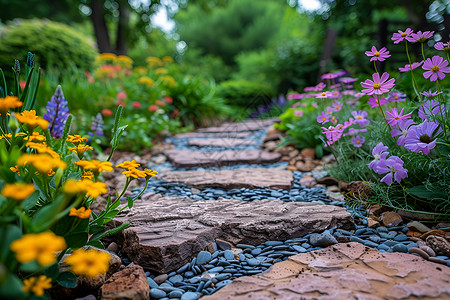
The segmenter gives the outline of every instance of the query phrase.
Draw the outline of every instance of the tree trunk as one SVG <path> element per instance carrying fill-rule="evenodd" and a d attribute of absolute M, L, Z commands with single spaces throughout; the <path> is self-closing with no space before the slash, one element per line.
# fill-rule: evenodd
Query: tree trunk
<path fill-rule="evenodd" d="M 122 55 L 126 55 L 128 49 L 126 39 L 126 33 L 128 29 L 130 16 L 130 11 L 127 5 L 127 1 L 122 1 L 117 3 L 119 3 L 119 19 L 117 25 L 116 45 L 115 50 L 116 54 Z"/>
<path fill-rule="evenodd" d="M 104 16 L 104 0 L 91 0 L 90 7 L 92 12 L 90 17 L 93 25 L 94 32 L 97 42 L 97 46 L 100 53 L 108 53 L 112 52 L 112 49 L 109 34 Z"/>

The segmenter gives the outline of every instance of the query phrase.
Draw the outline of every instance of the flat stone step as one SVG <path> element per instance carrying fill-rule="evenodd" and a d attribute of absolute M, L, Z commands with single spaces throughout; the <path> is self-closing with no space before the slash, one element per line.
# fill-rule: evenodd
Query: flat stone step
<path fill-rule="evenodd" d="M 269 240 L 286 240 L 335 226 L 345 229 L 354 228 L 353 218 L 344 208 L 330 205 L 322 205 L 313 203 L 291 202 L 285 203 L 279 200 L 266 200 L 247 202 L 231 199 L 204 201 L 194 201 L 186 198 L 172 197 L 166 197 L 159 195 L 154 195 L 146 199 L 137 200 L 131 210 L 124 211 L 115 218 L 116 227 L 125 222 L 130 222 L 131 226 L 120 233 L 118 241 L 123 251 L 137 264 L 147 269 L 162 273 L 170 272 L 179 268 L 191 259 L 200 251 L 204 250 L 208 244 L 219 238 L 235 244 L 239 243 L 256 245 Z"/>
<path fill-rule="evenodd" d="M 188 168 L 197 167 L 206 167 L 239 164 L 260 164 L 275 163 L 281 159 L 281 154 L 276 152 L 269 152 L 261 150 L 252 149 L 238 150 L 230 150 L 207 152 L 198 151 L 186 149 L 171 149 L 164 152 L 164 153 L 172 164 L 176 167 Z"/>
<path fill-rule="evenodd" d="M 257 145 L 257 143 L 253 141 L 249 140 L 233 138 L 213 138 L 207 139 L 193 138 L 195 139 L 190 139 L 188 143 L 190 145 L 188 146 L 207 147 L 231 147 L 240 146 Z"/>
<path fill-rule="evenodd" d="M 211 171 L 201 171 L 167 172 L 159 175 L 158 178 L 165 181 L 183 183 L 189 186 L 197 188 L 213 187 L 226 189 L 245 188 L 251 188 L 290 189 L 294 179 L 291 171 L 279 170 L 260 168 L 242 168 L 242 169 Z"/>
<path fill-rule="evenodd" d="M 205 300 L 221 299 L 226 300 L 297 299 L 368 299 L 372 300 L 395 299 L 450 299 L 450 268 L 436 263 L 429 262 L 419 257 L 410 254 L 400 253 L 381 253 L 375 249 L 367 247 L 361 244 L 352 242 L 345 244 L 338 244 L 322 249 L 303 254 L 292 256 L 287 260 L 276 264 L 266 272 L 254 276 L 235 279 L 232 283 L 210 296 L 201 297 Z"/>
<path fill-rule="evenodd" d="M 225 123 L 220 126 L 203 128 L 198 129 L 196 132 L 237 132 L 254 131 L 267 128 L 277 122 L 275 119 L 270 119 L 268 120 L 254 120 L 236 123 Z"/>
<path fill-rule="evenodd" d="M 245 138 L 250 136 L 254 133 L 251 131 L 244 131 L 240 132 L 192 132 L 176 134 L 174 137 L 177 138 L 219 138 L 217 137 L 224 138 Z"/>

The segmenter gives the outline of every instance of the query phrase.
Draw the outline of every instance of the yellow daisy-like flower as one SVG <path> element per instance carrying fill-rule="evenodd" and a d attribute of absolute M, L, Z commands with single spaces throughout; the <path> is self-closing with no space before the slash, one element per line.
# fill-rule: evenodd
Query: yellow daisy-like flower
<path fill-rule="evenodd" d="M 45 232 L 37 234 L 25 234 L 19 239 L 12 242 L 10 248 L 16 255 L 16 259 L 21 263 L 25 263 L 37 260 L 38 263 L 43 266 L 47 266 L 53 264 L 56 260 L 56 253 L 61 251 L 67 248 L 67 246 L 64 238 L 56 235 L 52 232 Z"/>
<path fill-rule="evenodd" d="M 94 173 L 89 171 L 83 173 L 79 176 L 83 179 L 87 179 L 92 180 L 94 177 Z"/>
<path fill-rule="evenodd" d="M 158 67 L 163 65 L 163 62 L 157 57 L 148 57 L 147 56 L 146 61 L 148 64 L 150 68 Z"/>
<path fill-rule="evenodd" d="M 157 171 L 149 169 L 144 169 L 145 174 L 146 172 L 146 177 L 156 177 L 158 173 Z"/>
<path fill-rule="evenodd" d="M 107 191 L 107 187 L 105 183 L 99 182 L 94 182 L 90 180 L 86 179 L 85 179 L 78 181 L 71 179 L 65 183 L 64 187 L 64 191 L 69 194 L 76 194 L 81 193 L 91 197 L 95 199 L 96 198 L 100 195 L 106 193 Z"/>
<path fill-rule="evenodd" d="M 81 160 L 76 162 L 75 163 L 75 164 L 81 167 L 85 170 L 90 170 L 94 172 L 94 174 L 96 173 L 100 173 L 103 171 L 113 171 L 112 164 L 112 163 L 107 161 L 103 162 L 101 162 L 97 160 L 91 160 L 87 161 L 85 160 Z"/>
<path fill-rule="evenodd" d="M 134 68 L 134 71 L 137 73 L 141 75 L 143 75 L 147 73 L 147 69 L 146 68 L 141 66 L 138 66 Z"/>
<path fill-rule="evenodd" d="M 110 257 L 109 253 L 92 249 L 85 250 L 81 248 L 76 250 L 69 256 L 65 259 L 65 263 L 71 266 L 71 270 L 74 274 L 79 275 L 86 276 L 94 279 L 97 275 L 107 273 L 109 266 Z"/>
<path fill-rule="evenodd" d="M 78 209 L 74 208 L 71 208 L 70 211 L 69 216 L 75 216 L 81 219 L 86 219 L 90 217 L 91 211 L 90 209 L 86 209 L 85 207 L 82 207 Z"/>
<path fill-rule="evenodd" d="M 27 134 L 23 132 L 20 132 L 15 135 L 16 139 L 18 137 L 26 137 L 24 138 L 25 140 L 28 139 L 28 135 Z M 33 136 L 35 133 L 38 135 L 40 134 L 36 132 L 33 132 Z"/>
<path fill-rule="evenodd" d="M 123 62 L 128 64 L 132 64 L 133 62 L 133 60 L 129 57 L 128 56 L 120 55 L 121 56 L 117 56 L 117 61 L 119 62 Z"/>
<path fill-rule="evenodd" d="M 148 86 L 153 87 L 155 84 L 153 80 L 146 76 L 143 76 L 139 78 L 137 82 L 139 84 L 144 84 Z"/>
<path fill-rule="evenodd" d="M 111 53 L 103 53 L 98 56 L 98 60 L 102 61 L 103 60 L 110 60 L 114 61 L 118 58 L 117 57 L 115 54 Z"/>
<path fill-rule="evenodd" d="M 6 116 L 10 108 L 11 109 L 20 107 L 24 104 L 23 103 L 19 101 L 18 97 L 11 96 L 7 96 L 4 98 L 0 98 L 0 116 Z"/>
<path fill-rule="evenodd" d="M 82 144 L 80 143 L 85 143 L 87 140 L 87 138 L 82 137 L 79 135 L 68 135 L 68 138 L 65 140 L 68 142 L 70 142 L 74 144 L 75 145 Z"/>
<path fill-rule="evenodd" d="M 12 139 L 12 134 L 10 133 L 6 134 L 4 134 L 0 135 L 0 140 L 4 138 L 10 140 Z"/>
<path fill-rule="evenodd" d="M 40 128 L 44 130 L 48 128 L 49 122 L 46 120 L 36 115 L 36 111 L 35 110 L 31 110 L 29 111 L 23 111 L 23 112 L 19 114 L 15 114 L 17 120 L 21 123 L 26 124 L 30 131 L 31 131 L 35 130 L 33 129 L 39 126 Z"/>
<path fill-rule="evenodd" d="M 169 56 L 164 56 L 162 59 L 163 62 L 166 63 L 170 63 L 174 62 L 173 58 Z"/>
<path fill-rule="evenodd" d="M 157 75 L 166 74 L 168 73 L 167 69 L 163 68 L 158 68 L 155 70 L 155 74 Z"/>
<path fill-rule="evenodd" d="M 23 139 L 30 142 L 41 143 L 39 142 L 44 142 L 46 141 L 46 137 L 45 136 L 40 134 L 37 132 L 33 132 L 31 136 L 27 136 Z M 17 138 L 20 133 L 19 133 L 15 135 Z"/>
<path fill-rule="evenodd" d="M 148 175 L 145 172 L 134 168 L 135 169 L 129 169 L 121 173 L 123 174 L 127 177 L 132 177 L 137 179 L 138 178 L 144 178 Z"/>
<path fill-rule="evenodd" d="M 78 157 L 81 158 L 84 154 L 86 150 L 93 150 L 93 147 L 88 145 L 82 145 L 80 144 L 74 147 L 69 147 L 68 150 L 77 153 Z"/>
<path fill-rule="evenodd" d="M 162 76 L 161 79 L 164 84 L 165 85 L 169 87 L 174 87 L 176 85 L 176 81 L 173 78 L 173 77 L 166 75 L 167 76 Z"/>
<path fill-rule="evenodd" d="M 35 190 L 35 188 L 33 184 L 28 184 L 21 182 L 17 182 L 19 183 L 11 183 L 13 184 L 6 183 L 0 193 L 2 195 L 7 198 L 9 198 L 20 201 L 24 200 L 30 196 Z"/>
<path fill-rule="evenodd" d="M 141 165 L 135 162 L 137 161 L 133 160 L 131 161 L 125 161 L 115 166 L 118 168 L 129 169 L 131 169 L 137 168 Z"/>
<path fill-rule="evenodd" d="M 46 153 L 50 155 L 52 157 L 56 159 L 58 159 L 60 158 L 59 154 L 49 147 L 44 143 L 27 142 L 26 146 L 29 148 L 37 150 L 38 153 L 42 154 Z"/>
<path fill-rule="evenodd" d="M 35 168 L 42 174 L 48 174 L 52 170 L 59 169 L 64 169 L 67 167 L 66 163 L 58 158 L 54 158 L 48 155 L 44 154 L 23 154 L 17 161 L 17 165 L 20 166 L 27 165 L 25 164 L 31 165 Z"/>
<path fill-rule="evenodd" d="M 51 281 L 53 280 L 44 275 L 42 275 L 38 277 L 31 277 L 23 280 L 23 286 L 22 290 L 26 292 L 31 292 L 35 295 L 39 297 L 43 296 L 44 294 L 44 290 L 50 289 L 52 286 Z"/>
<path fill-rule="evenodd" d="M 18 166 L 17 165 L 13 167 L 10 167 L 10 170 L 15 173 L 17 173 L 20 177 L 20 172 Z"/>

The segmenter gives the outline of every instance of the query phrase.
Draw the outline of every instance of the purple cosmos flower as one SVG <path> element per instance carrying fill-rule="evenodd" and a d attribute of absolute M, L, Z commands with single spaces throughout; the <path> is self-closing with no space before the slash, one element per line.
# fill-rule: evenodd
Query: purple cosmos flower
<path fill-rule="evenodd" d="M 412 34 L 408 37 L 406 37 L 407 40 L 414 43 L 414 42 L 418 42 L 422 43 L 433 36 L 434 32 L 435 31 L 429 31 L 421 32 L 423 31 L 419 31 L 416 33 L 410 33 Z"/>
<path fill-rule="evenodd" d="M 425 120 L 429 117 L 431 117 L 440 114 L 445 118 L 446 116 L 445 104 L 440 105 L 439 101 L 433 100 L 427 100 L 424 104 L 419 106 L 419 109 L 418 114 L 421 119 Z"/>
<path fill-rule="evenodd" d="M 340 89 L 341 88 L 341 84 L 339 83 L 331 85 L 330 84 L 330 89 Z"/>
<path fill-rule="evenodd" d="M 369 60 L 372 61 L 383 61 L 390 57 L 389 52 L 386 47 L 384 47 L 379 50 L 374 46 L 371 49 L 371 51 L 366 51 L 365 54 L 369 57 L 373 57 Z"/>
<path fill-rule="evenodd" d="M 345 95 L 355 96 L 356 92 L 353 90 L 345 90 L 347 91 L 343 91 L 342 94 Z"/>
<path fill-rule="evenodd" d="M 405 140 L 405 147 L 413 152 L 418 152 L 422 151 L 422 152 L 427 155 L 431 152 L 429 151 L 434 148 L 436 144 L 436 139 L 432 138 L 433 134 L 439 126 L 438 124 L 434 122 L 425 121 L 418 125 L 414 125 L 410 128 Z M 440 127 L 436 133 L 436 135 L 443 131 Z"/>
<path fill-rule="evenodd" d="M 397 143 L 400 147 L 401 146 L 405 144 L 405 140 L 408 133 L 409 128 L 411 125 L 415 125 L 415 122 L 411 119 L 409 119 L 402 122 L 399 122 L 395 128 L 391 130 L 391 136 L 393 137 L 400 136 L 397 141 Z"/>
<path fill-rule="evenodd" d="M 423 75 L 426 79 L 430 78 L 430 81 L 435 81 L 439 78 L 441 80 L 445 78 L 445 74 L 443 73 L 450 73 L 450 67 L 447 67 L 448 63 L 448 61 L 443 59 L 441 56 L 433 56 L 432 59 L 428 58 L 422 67 L 422 68 L 427 71 L 423 73 Z"/>
<path fill-rule="evenodd" d="M 322 82 L 321 82 L 315 86 L 316 91 L 322 91 L 326 86 L 326 84 Z"/>
<path fill-rule="evenodd" d="M 373 98 L 369 98 L 368 103 L 370 106 L 371 104 L 370 108 L 373 108 L 379 106 L 384 105 L 388 103 L 387 99 L 383 98 L 378 99 L 375 97 L 371 97 Z"/>
<path fill-rule="evenodd" d="M 362 90 L 362 92 L 367 94 L 368 95 L 374 95 L 372 94 L 380 95 L 389 91 L 394 85 L 395 79 L 393 78 L 389 80 L 389 74 L 385 72 L 381 77 L 381 79 L 379 73 L 375 73 L 372 75 L 373 81 L 369 79 L 363 82 L 361 82 L 361 84 L 365 89 Z"/>
<path fill-rule="evenodd" d="M 354 146 L 354 147 L 358 148 L 362 147 L 362 146 L 365 141 L 364 137 L 357 136 L 353 138 L 352 137 L 352 142 Z"/>
<path fill-rule="evenodd" d="M 56 90 L 50 101 L 49 100 L 46 107 L 47 113 L 42 117 L 49 122 L 49 129 L 51 136 L 57 139 L 61 138 L 63 134 L 66 121 L 69 115 L 68 103 L 65 99 L 60 85 L 58 85 Z"/>
<path fill-rule="evenodd" d="M 317 122 L 323 124 L 329 122 L 329 117 L 331 116 L 324 111 L 322 111 L 317 118 Z"/>
<path fill-rule="evenodd" d="M 448 52 L 450 52 L 450 42 L 446 43 L 439 42 L 435 44 L 434 47 L 436 50 L 440 50 L 443 51 L 441 50 Z"/>
<path fill-rule="evenodd" d="M 391 39 L 394 41 L 394 44 L 397 44 L 402 41 L 406 38 L 410 37 L 411 33 L 413 33 L 413 30 L 409 28 L 408 28 L 403 32 L 400 30 L 398 30 L 398 33 L 394 33 Z"/>
<path fill-rule="evenodd" d="M 442 94 L 442 92 L 437 92 L 439 91 L 433 92 L 432 93 L 430 89 L 428 92 L 426 91 L 419 93 L 425 96 L 426 97 L 431 98 L 435 97 L 440 94 Z"/>
<path fill-rule="evenodd" d="M 377 170 L 378 170 L 378 166 L 380 163 L 381 162 L 385 160 L 387 155 L 389 154 L 389 152 L 385 152 L 388 148 L 387 146 L 383 146 L 385 145 L 381 142 L 380 141 L 372 150 L 372 155 L 374 156 L 374 160 L 370 162 L 368 166 L 373 170 L 378 173 Z"/>
<path fill-rule="evenodd" d="M 328 91 L 324 92 L 317 94 L 315 98 L 330 98 L 332 95 L 332 93 Z"/>
<path fill-rule="evenodd" d="M 399 70 L 401 72 L 408 72 L 415 69 L 423 64 L 424 61 L 420 61 L 422 62 L 415 62 L 411 64 L 406 64 L 404 68 L 400 67 Z"/>
<path fill-rule="evenodd" d="M 321 133 L 325 134 L 327 141 L 325 145 L 325 148 L 327 145 L 331 145 L 338 140 L 339 140 L 342 135 L 343 131 L 343 130 L 337 128 L 332 126 L 327 127 L 329 128 L 321 127 L 324 131 Z"/>
<path fill-rule="evenodd" d="M 352 78 L 346 77 L 344 78 L 340 78 L 339 81 L 345 84 L 349 84 L 353 83 L 359 79 L 357 78 Z"/>
<path fill-rule="evenodd" d="M 330 98 L 338 99 L 341 98 L 341 93 L 338 91 L 332 91 L 331 94 Z"/>
<path fill-rule="evenodd" d="M 400 114 L 397 110 L 397 108 L 392 108 L 390 112 L 388 111 L 386 111 L 386 120 L 388 121 L 387 124 L 389 124 L 392 126 L 396 125 L 397 124 L 403 120 L 410 119 L 412 114 L 413 113 L 405 114 L 407 115 L 402 115 L 404 110 L 404 108 L 401 109 Z"/>
<path fill-rule="evenodd" d="M 370 121 L 366 119 L 365 119 L 368 115 L 369 114 L 365 111 L 361 111 L 363 110 L 359 111 L 352 111 L 351 113 L 354 118 L 355 118 L 355 122 L 359 124 L 360 127 L 365 127 L 368 123 L 369 125 Z"/>
<path fill-rule="evenodd" d="M 338 77 L 338 75 L 337 74 L 329 73 L 325 73 L 327 74 L 323 74 L 321 77 L 321 79 L 334 79 Z"/>
<path fill-rule="evenodd" d="M 305 87 L 304 90 L 306 92 L 316 91 L 316 87 L 315 86 L 311 87 L 312 86 L 309 87 Z"/>
<path fill-rule="evenodd" d="M 104 135 L 103 129 L 104 127 L 103 119 L 101 113 L 98 113 L 95 118 L 90 128 L 93 132 L 88 132 L 89 135 L 92 136 L 96 135 L 99 136 L 99 137 Z"/>
<path fill-rule="evenodd" d="M 407 177 L 408 170 L 404 168 L 403 167 L 404 162 L 397 156 L 391 156 L 386 160 L 380 163 L 378 170 L 379 172 L 377 173 L 382 174 L 389 172 L 381 179 L 381 183 L 382 181 L 388 185 L 392 184 L 393 180 L 399 182 L 403 179 Z"/>
<path fill-rule="evenodd" d="M 390 92 L 388 98 L 386 99 L 390 102 L 404 102 L 406 99 L 406 94 L 404 94 L 400 92 L 392 91 L 394 92 Z"/>
<path fill-rule="evenodd" d="M 304 113 L 303 112 L 302 110 L 297 110 L 294 112 L 294 116 L 298 117 L 302 117 Z"/>
<path fill-rule="evenodd" d="M 367 129 L 363 128 L 364 129 L 360 129 L 350 128 L 346 134 L 343 135 L 346 136 L 355 136 L 362 132 L 367 132 Z"/>
<path fill-rule="evenodd" d="M 332 105 L 333 111 L 336 112 L 340 111 L 342 108 L 342 103 L 338 101 L 336 103 L 335 101 Z"/>
<path fill-rule="evenodd" d="M 291 100 L 294 99 L 301 99 L 306 98 L 304 97 L 308 95 L 306 94 L 302 94 L 295 93 L 287 95 L 287 98 Z"/>

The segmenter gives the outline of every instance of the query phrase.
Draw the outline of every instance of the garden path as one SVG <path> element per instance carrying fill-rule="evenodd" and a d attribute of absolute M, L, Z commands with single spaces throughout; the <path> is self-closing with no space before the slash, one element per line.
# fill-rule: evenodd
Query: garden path
<path fill-rule="evenodd" d="M 196 299 L 202 295 L 210 295 L 203 299 L 321 299 L 363 299 L 450 298 L 450 269 L 446 265 L 445 256 L 437 257 L 438 264 L 406 253 L 392 253 L 391 247 L 407 250 L 419 247 L 405 235 L 405 227 L 399 226 L 381 230 L 367 228 L 367 220 L 353 210 L 354 220 L 342 202 L 328 200 L 325 187 L 302 187 L 300 180 L 305 173 L 287 171 L 279 153 L 262 151 L 259 146 L 274 120 L 236 123 L 226 123 L 221 126 L 201 129 L 191 133 L 181 134 L 167 140 L 175 146 L 165 152 L 168 162 L 148 165 L 159 172 L 159 176 L 152 181 L 143 197 L 135 202 L 133 209 L 118 216 L 116 223 L 129 221 L 132 225 L 123 232 L 119 242 L 123 252 L 135 263 L 147 270 L 151 299 L 171 298 Z M 319 179 L 325 174 L 313 173 Z"/>

